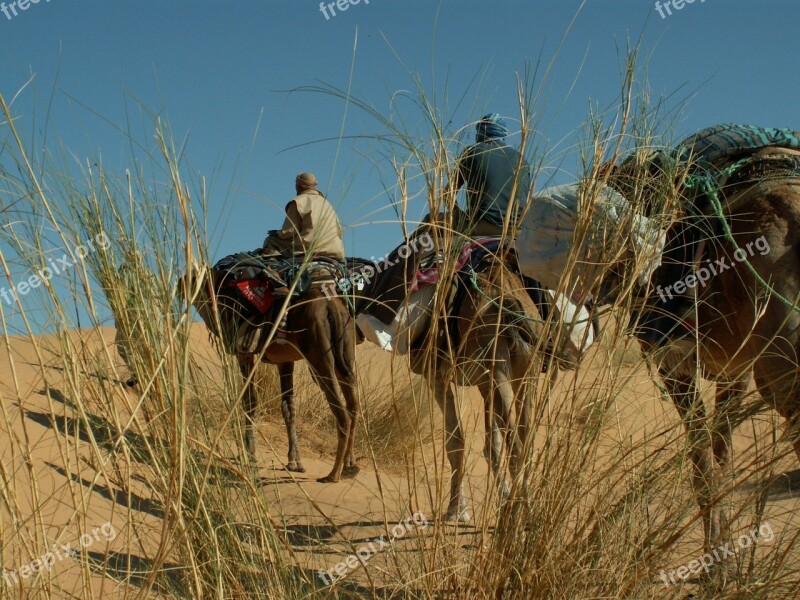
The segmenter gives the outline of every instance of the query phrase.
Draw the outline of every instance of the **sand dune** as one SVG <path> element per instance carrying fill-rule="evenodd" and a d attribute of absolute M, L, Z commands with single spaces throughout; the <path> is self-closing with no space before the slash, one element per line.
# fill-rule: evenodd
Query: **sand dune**
<path fill-rule="evenodd" d="M 94 388 L 75 389 L 76 383 L 97 376 L 77 373 L 76 366 L 62 362 L 58 338 L 39 337 L 38 348 L 28 338 L 12 338 L 0 348 L 0 372 L 3 418 L 0 422 L 0 451 L 3 482 L 0 514 L 6 582 L 14 596 L 25 597 L 31 590 L 55 597 L 79 597 L 88 588 L 94 597 L 121 597 L 149 577 L 147 572 L 161 541 L 165 499 L 152 497 L 145 482 L 134 475 L 130 488 L 124 490 L 105 476 L 115 468 L 136 469 L 130 457 L 142 435 L 131 432 L 123 438 L 103 439 L 102 431 L 115 431 L 95 415 L 77 415 L 71 396 L 80 392 L 91 408 Z M 390 535 L 392 526 L 420 510 L 432 523 L 426 528 L 409 530 L 392 542 L 396 552 L 377 554 L 369 563 L 380 573 L 380 564 L 400 558 L 440 527 L 456 548 L 470 549 L 488 534 L 482 525 L 496 509 L 496 502 L 487 502 L 488 472 L 482 451 L 483 440 L 482 401 L 474 388 L 461 391 L 462 415 L 470 444 L 466 493 L 476 517 L 468 526 L 432 525 L 446 503 L 449 469 L 442 451 L 441 417 L 433 406 L 423 426 L 435 429 L 409 458 L 385 467 L 361 452 L 361 473 L 354 479 L 335 484 L 317 484 L 316 478 L 328 472 L 333 458 L 324 451 L 326 440 L 301 424 L 301 441 L 307 473 L 284 472 L 287 444 L 283 424 L 271 412 L 258 427 L 258 483 L 299 569 L 328 569 L 377 537 Z M 684 441 L 676 410 L 661 398 L 644 369 L 633 362 L 623 366 L 629 379 L 613 404 L 613 421 L 607 424 L 601 446 L 634 445 L 644 439 L 660 440 L 665 452 L 680 450 Z M 402 360 L 365 343 L 357 349 L 363 402 L 415 381 Z M 785 474 L 770 490 L 764 518 L 779 533 L 796 531 L 800 477 L 795 458 L 790 455 L 776 464 L 773 471 Z M 576 427 L 558 407 L 569 396 L 569 389 L 587 385 L 601 377 L 608 361 L 601 346 L 578 375 L 568 373 L 560 380 L 550 401 L 553 416 L 548 427 Z M 768 410 L 736 432 L 737 477 L 745 479 L 755 471 L 747 462 L 754 445 L 769 447 L 775 416 Z M 74 332 L 70 339 L 81 351 L 87 365 L 107 350 L 113 352 L 113 329 Z M 204 375 L 219 378 L 220 364 L 203 326 L 197 323 L 192 332 L 194 353 Z M 106 384 L 116 395 L 120 422 L 127 422 L 140 398 L 138 392 L 108 380 Z M 79 547 L 79 554 L 43 559 L 54 563 L 37 575 L 24 568 L 53 549 L 53 545 Z M 675 550 L 675 566 L 696 556 L 702 544 L 699 535 L 692 535 Z M 298 404 L 319 393 L 305 375 L 298 377 Z M 353 586 L 369 585 L 369 575 L 362 568 L 348 575 Z M 98 453 L 90 452 L 93 443 L 105 449 Z M 686 479 L 681 493 L 690 493 Z M 105 456 L 105 464 L 98 464 L 97 456 Z M 85 426 L 86 419 L 93 424 L 90 432 Z"/>

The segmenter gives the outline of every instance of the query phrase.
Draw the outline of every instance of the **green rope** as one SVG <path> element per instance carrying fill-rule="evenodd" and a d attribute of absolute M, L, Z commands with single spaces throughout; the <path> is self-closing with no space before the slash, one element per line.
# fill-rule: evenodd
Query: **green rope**
<path fill-rule="evenodd" d="M 704 174 L 691 176 L 684 185 L 690 189 L 699 189 L 708 197 L 717 216 L 721 221 L 725 237 L 735 247 L 734 254 L 738 251 L 745 252 L 737 245 L 727 220 L 724 214 L 718 194 L 719 189 L 715 182 L 706 172 Z M 793 310 L 800 312 L 797 301 L 793 302 L 783 296 L 766 281 L 759 274 L 749 261 L 743 261 L 755 278 L 767 291 Z M 720 172 L 720 174 L 729 176 L 749 160 L 749 158 L 737 162 Z"/>

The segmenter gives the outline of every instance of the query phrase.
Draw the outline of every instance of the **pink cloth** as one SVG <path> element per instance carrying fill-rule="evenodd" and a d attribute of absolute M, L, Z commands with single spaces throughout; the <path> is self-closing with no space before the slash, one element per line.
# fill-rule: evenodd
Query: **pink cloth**
<path fill-rule="evenodd" d="M 421 285 L 434 284 L 438 282 L 439 278 L 439 265 L 427 268 L 418 270 L 415 275 L 409 287 L 409 293 L 413 293 L 417 291 Z M 496 240 L 500 238 L 481 238 L 483 239 L 468 242 L 463 246 L 461 251 L 455 264 L 455 271 L 459 271 L 466 265 L 470 258 L 473 251 L 482 246 L 489 241 Z"/>

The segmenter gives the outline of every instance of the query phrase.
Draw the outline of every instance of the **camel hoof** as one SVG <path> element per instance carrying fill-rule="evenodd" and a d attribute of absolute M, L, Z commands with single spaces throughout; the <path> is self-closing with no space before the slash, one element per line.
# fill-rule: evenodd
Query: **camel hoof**
<path fill-rule="evenodd" d="M 345 478 L 352 478 L 356 476 L 360 472 L 360 468 L 354 465 L 352 466 L 347 466 L 343 468 L 342 477 Z"/>
<path fill-rule="evenodd" d="M 285 468 L 287 471 L 294 472 L 304 473 L 306 470 L 300 461 L 292 461 L 287 464 Z"/>
<path fill-rule="evenodd" d="M 317 479 L 318 482 L 323 483 L 336 483 L 338 482 L 340 478 L 339 477 L 334 475 L 335 474 L 329 474 L 329 475 Z"/>

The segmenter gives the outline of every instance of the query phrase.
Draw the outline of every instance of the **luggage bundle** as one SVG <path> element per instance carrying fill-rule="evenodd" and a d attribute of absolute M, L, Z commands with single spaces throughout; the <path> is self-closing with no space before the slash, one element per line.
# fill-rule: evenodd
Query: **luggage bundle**
<path fill-rule="evenodd" d="M 234 351 L 245 353 L 259 352 L 271 329 L 278 312 L 284 304 L 285 298 L 291 293 L 292 298 L 303 298 L 314 283 L 332 281 L 344 272 L 344 267 L 337 261 L 319 258 L 306 264 L 275 256 L 264 256 L 260 250 L 229 255 L 217 262 L 212 268 L 215 295 L 225 330 L 225 338 Z"/>
<path fill-rule="evenodd" d="M 599 283 L 598 279 L 607 268 L 606 257 L 612 255 L 635 259 L 639 275 L 639 283 L 644 285 L 660 264 L 666 237 L 654 220 L 633 213 L 628 203 L 620 194 L 608 187 L 596 191 L 583 188 L 580 184 L 569 184 L 545 189 L 534 196 L 522 223 L 514 245 L 522 274 L 540 281 L 545 288 L 563 291 L 569 296 L 583 297 Z M 580 247 L 576 249 L 576 236 L 581 210 L 590 210 L 592 215 Z M 566 274 L 568 280 L 562 287 L 562 279 Z"/>
<path fill-rule="evenodd" d="M 225 257 L 216 263 L 212 268 L 215 291 L 217 295 L 234 294 L 246 308 L 244 313 L 249 316 L 255 313 L 262 315 L 268 311 L 274 302 L 275 297 L 274 290 L 281 288 L 287 288 L 287 283 L 281 272 L 280 265 L 261 256 L 257 251 L 232 254 Z"/>
<path fill-rule="evenodd" d="M 653 220 L 631 212 L 630 204 L 618 193 L 607 186 L 594 193 L 578 184 L 569 184 L 545 189 L 535 196 L 521 224 L 515 247 L 520 271 L 526 276 L 542 282 L 556 315 L 553 322 L 562 323 L 556 347 L 559 355 L 572 358 L 573 364 L 595 340 L 597 326 L 592 327 L 591 316 L 584 304 L 591 299 L 590 290 L 597 289 L 603 274 L 607 269 L 606 257 L 613 256 L 634 260 L 638 270 L 638 283 L 645 285 L 661 262 L 666 236 Z M 579 246 L 576 250 L 581 210 L 590 210 L 592 214 Z"/>

